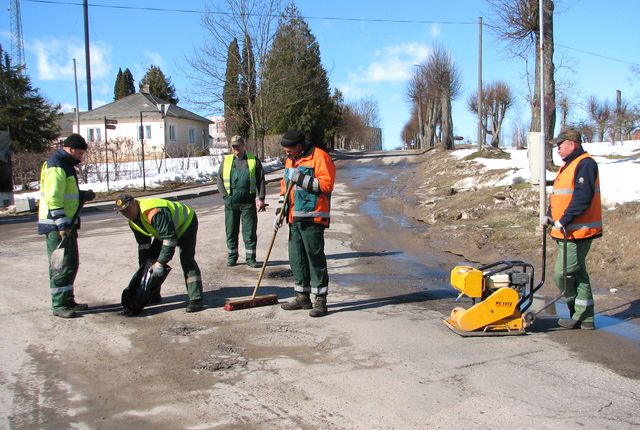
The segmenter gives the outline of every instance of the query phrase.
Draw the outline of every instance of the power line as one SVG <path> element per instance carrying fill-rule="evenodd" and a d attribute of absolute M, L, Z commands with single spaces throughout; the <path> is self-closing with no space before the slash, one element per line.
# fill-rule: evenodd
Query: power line
<path fill-rule="evenodd" d="M 428 24 L 451 25 L 476 25 L 478 22 L 458 21 L 441 21 L 419 20 L 389 19 L 355 18 L 344 17 L 314 16 L 303 16 L 302 18 L 310 20 L 340 21 L 351 22 L 393 23 L 404 24 Z M 181 9 L 150 7 L 115 5 L 108 5 L 96 3 L 90 3 L 89 6 L 102 8 L 113 9 L 135 10 L 159 12 L 172 12 L 183 13 L 202 14 L 202 10 L 186 9 Z M 576 48 L 571 47 L 558 43 L 554 43 L 555 46 L 614 61 L 635 66 L 640 66 L 640 64 Z M 81 6 L 81 3 L 71 1 L 55 0 L 22 0 L 27 2 L 60 5 L 66 5 Z M 227 15 L 222 12 L 209 12 L 214 14 Z M 274 18 L 279 16 L 271 15 Z"/>

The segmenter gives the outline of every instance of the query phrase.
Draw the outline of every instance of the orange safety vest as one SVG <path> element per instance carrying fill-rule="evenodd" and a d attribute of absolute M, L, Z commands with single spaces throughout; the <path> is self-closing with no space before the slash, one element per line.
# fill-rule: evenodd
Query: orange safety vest
<path fill-rule="evenodd" d="M 584 153 L 571 162 L 568 166 L 566 164 L 562 166 L 555 179 L 552 193 L 550 197 L 551 214 L 552 220 L 558 220 L 562 217 L 569 206 L 573 196 L 574 188 L 575 172 L 578 165 L 583 159 L 592 157 L 587 153 Z M 602 235 L 602 216 L 599 177 L 596 177 L 594 194 L 590 205 L 588 209 L 574 219 L 571 224 L 565 227 L 567 234 L 567 238 L 571 240 L 597 237 Z M 553 228 L 550 233 L 552 237 L 559 239 L 564 239 L 562 231 Z"/>
<path fill-rule="evenodd" d="M 289 158 L 285 159 L 285 172 L 284 177 L 281 181 L 281 190 L 280 195 L 284 196 L 289 169 L 295 167 L 303 174 L 307 175 L 313 181 L 317 181 L 317 192 L 310 192 L 303 188 L 296 185 L 290 194 L 288 205 L 288 223 L 312 218 L 313 222 L 328 226 L 330 222 L 330 202 L 336 175 L 336 168 L 329 154 L 315 146 L 309 153 L 296 160 Z"/>

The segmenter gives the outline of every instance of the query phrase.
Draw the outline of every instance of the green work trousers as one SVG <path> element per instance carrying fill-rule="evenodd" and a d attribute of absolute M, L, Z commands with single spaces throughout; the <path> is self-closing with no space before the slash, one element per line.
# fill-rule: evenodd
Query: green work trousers
<path fill-rule="evenodd" d="M 61 242 L 61 238 L 58 231 L 53 231 L 46 234 L 46 244 L 49 261 L 49 269 L 50 289 L 52 300 L 52 310 L 58 310 L 71 309 L 74 305 L 74 283 L 79 266 L 79 256 L 77 238 L 77 231 L 74 227 L 60 248 L 64 250 L 64 257 L 62 261 L 62 266 L 58 272 L 54 273 L 51 267 L 51 255 Z"/>
<path fill-rule="evenodd" d="M 238 258 L 238 237 L 240 229 L 240 223 L 242 223 L 242 233 L 245 250 L 245 257 L 247 262 L 256 260 L 257 234 L 257 211 L 254 200 L 250 203 L 232 204 L 225 204 L 225 220 L 226 240 L 228 251 L 228 260 L 236 262 Z"/>
<path fill-rule="evenodd" d="M 194 216 L 191 223 L 180 238 L 178 239 L 177 246 L 179 248 L 181 265 L 185 281 L 187 292 L 190 300 L 197 300 L 202 299 L 203 289 L 200 270 L 195 258 L 195 253 L 197 240 L 198 220 L 194 212 Z M 152 243 L 152 247 L 150 252 L 150 256 L 154 261 L 159 254 L 162 246 L 162 241 L 155 239 Z"/>
<path fill-rule="evenodd" d="M 295 291 L 301 293 L 312 293 L 316 295 L 327 295 L 329 278 L 324 250 L 324 226 L 313 222 L 303 221 L 290 224 L 288 248 L 290 264 L 294 276 L 295 284 Z"/>
<path fill-rule="evenodd" d="M 592 238 L 578 241 L 567 241 L 566 290 L 564 295 L 569 309 L 570 317 L 575 320 L 583 322 L 594 322 L 594 302 L 590 280 L 586 265 L 586 258 L 591 246 Z M 558 288 L 562 291 L 564 287 L 564 267 L 563 269 L 564 244 L 564 240 L 557 240 L 558 256 L 554 267 L 553 276 L 555 282 Z"/>

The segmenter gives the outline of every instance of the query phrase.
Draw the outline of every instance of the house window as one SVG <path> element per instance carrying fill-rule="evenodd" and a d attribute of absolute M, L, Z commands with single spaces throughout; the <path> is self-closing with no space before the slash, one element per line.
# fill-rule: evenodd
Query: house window
<path fill-rule="evenodd" d="M 89 141 L 90 143 L 95 142 L 100 142 L 101 140 L 101 129 L 99 128 L 88 128 L 88 135 Z"/>
<path fill-rule="evenodd" d="M 194 144 L 196 139 L 195 138 L 196 132 L 195 128 L 191 127 L 192 128 L 189 128 L 188 138 L 188 142 L 191 144 Z"/>
<path fill-rule="evenodd" d="M 170 124 L 169 127 L 169 137 L 170 141 L 175 141 L 176 139 L 176 125 L 174 124 Z"/>
<path fill-rule="evenodd" d="M 151 126 L 149 125 L 145 125 L 144 128 L 144 139 L 151 139 Z M 138 131 L 137 136 L 138 141 L 142 140 L 141 139 L 141 137 L 142 127 L 140 126 L 137 127 Z"/>

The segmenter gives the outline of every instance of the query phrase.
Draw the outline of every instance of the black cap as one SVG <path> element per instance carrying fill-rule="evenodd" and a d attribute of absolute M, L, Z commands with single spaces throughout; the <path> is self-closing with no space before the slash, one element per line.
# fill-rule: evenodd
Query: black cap
<path fill-rule="evenodd" d="M 305 140 L 304 132 L 297 131 L 287 131 L 282 137 L 280 142 L 281 146 L 286 147 L 293 147 L 299 144 L 304 144 Z"/>
<path fill-rule="evenodd" d="M 88 150 L 88 146 L 84 138 L 80 134 L 73 133 L 66 138 L 63 142 L 63 147 L 68 147 L 76 149 Z"/>
<path fill-rule="evenodd" d="M 130 204 L 135 199 L 130 195 L 125 193 L 119 195 L 118 198 L 115 203 L 116 208 L 118 211 L 122 211 L 128 208 Z"/>

